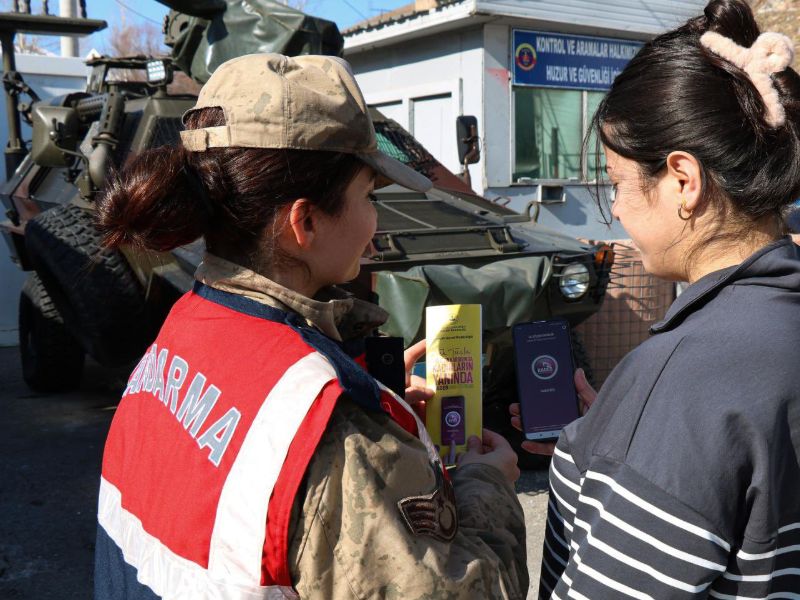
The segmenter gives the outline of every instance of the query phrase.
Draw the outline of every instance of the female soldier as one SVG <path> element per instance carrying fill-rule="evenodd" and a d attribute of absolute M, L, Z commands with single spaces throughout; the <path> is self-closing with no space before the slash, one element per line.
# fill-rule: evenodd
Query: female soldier
<path fill-rule="evenodd" d="M 691 283 L 651 331 L 654 335 L 625 358 L 608 378 L 589 414 L 565 428 L 555 448 L 550 474 L 551 496 L 543 554 L 540 598 L 800 598 L 800 374 L 795 361 L 800 342 L 800 263 L 797 246 L 783 236 L 781 211 L 800 196 L 800 77 L 789 67 L 794 52 L 788 39 L 775 33 L 760 34 L 749 6 L 742 0 L 713 0 L 703 15 L 647 43 L 617 78 L 593 121 L 606 153 L 608 175 L 616 189 L 612 210 L 640 249 L 645 268 L 657 277 Z M 575 380 L 584 403 L 592 402 L 593 392 L 580 376 Z"/>
<path fill-rule="evenodd" d="M 375 134 L 362 96 L 346 62 L 316 55 L 292 58 L 271 54 L 240 57 L 221 65 L 202 89 L 196 106 L 186 114 L 181 147 L 156 149 L 137 157 L 109 186 L 99 205 L 99 224 L 111 248 L 125 244 L 165 251 L 204 236 L 207 250 L 194 289 L 175 304 L 157 339 L 131 376 L 106 443 L 100 491 L 95 586 L 97 598 L 343 598 L 523 598 L 527 591 L 523 515 L 511 485 L 518 475 L 515 455 L 506 441 L 492 433 L 473 439 L 452 479 L 444 472 L 423 426 L 403 400 L 380 387 L 344 350 L 386 318 L 379 308 L 338 295 L 330 286 L 353 279 L 377 226 L 371 193 L 375 184 L 393 181 L 422 191 L 431 185 L 425 178 L 377 151 Z"/>

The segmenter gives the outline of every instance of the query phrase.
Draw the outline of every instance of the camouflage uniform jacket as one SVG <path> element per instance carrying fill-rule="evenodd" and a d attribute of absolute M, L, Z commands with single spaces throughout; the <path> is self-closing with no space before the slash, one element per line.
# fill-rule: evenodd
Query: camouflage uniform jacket
<path fill-rule="evenodd" d="M 452 487 L 435 469 L 422 442 L 385 413 L 368 412 L 346 396 L 339 400 L 296 497 L 290 523 L 288 564 L 293 585 L 302 598 L 333 600 L 378 598 L 431 599 L 526 598 L 528 586 L 523 512 L 513 488 L 496 468 L 485 465 L 468 465 L 451 472 Z M 329 337 L 340 342 L 373 328 L 386 319 L 384 311 L 373 305 L 342 296 L 325 302 L 307 299 L 259 275 L 208 255 L 197 273 L 198 280 L 216 289 L 239 294 L 267 305 L 297 313 Z M 457 524 L 454 528 L 445 517 L 424 510 L 431 496 L 449 496 L 457 509 Z"/>

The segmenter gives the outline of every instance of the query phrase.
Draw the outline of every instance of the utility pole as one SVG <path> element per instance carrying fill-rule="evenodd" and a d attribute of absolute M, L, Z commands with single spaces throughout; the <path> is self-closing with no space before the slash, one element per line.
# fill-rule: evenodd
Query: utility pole
<path fill-rule="evenodd" d="M 79 47 L 79 43 L 77 37 L 65 36 L 60 37 L 61 43 L 61 56 L 74 57 L 78 57 Z M 72 18 L 76 17 L 76 0 L 59 0 L 60 16 L 63 17 Z"/>

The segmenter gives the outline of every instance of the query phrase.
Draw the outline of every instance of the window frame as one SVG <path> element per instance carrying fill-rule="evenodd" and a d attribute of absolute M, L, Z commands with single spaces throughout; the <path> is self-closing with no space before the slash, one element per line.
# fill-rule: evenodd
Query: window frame
<path fill-rule="evenodd" d="M 597 181 L 594 173 L 589 178 L 588 167 L 588 157 L 583 151 L 583 143 L 590 127 L 592 115 L 588 114 L 590 93 L 599 93 L 599 90 L 569 89 L 562 89 L 566 91 L 580 93 L 581 119 L 580 178 L 531 178 L 530 182 L 526 181 L 521 182 L 514 179 L 514 175 L 517 165 L 517 151 L 518 147 L 516 133 L 517 103 L 517 90 L 552 90 L 557 88 L 534 86 L 515 85 L 511 84 L 511 125 L 510 129 L 511 155 L 510 186 L 525 186 L 536 185 L 540 183 L 579 184 L 593 183 Z"/>

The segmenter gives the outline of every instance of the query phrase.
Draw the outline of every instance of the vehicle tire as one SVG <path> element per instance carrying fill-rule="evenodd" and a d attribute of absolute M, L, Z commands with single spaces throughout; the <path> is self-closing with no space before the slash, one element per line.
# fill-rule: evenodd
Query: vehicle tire
<path fill-rule="evenodd" d="M 79 341 L 86 352 L 103 366 L 121 366 L 141 355 L 152 337 L 147 317 L 142 287 L 121 253 L 103 249 L 101 236 L 94 226 L 89 212 L 73 204 L 68 204 L 46 210 L 26 225 L 26 244 L 32 263 L 61 315 L 68 330 Z"/>
<path fill-rule="evenodd" d="M 62 318 L 44 287 L 39 277 L 34 273 L 28 279 L 24 285 L 20 296 L 19 313 L 19 338 L 23 377 L 30 388 L 40 392 L 56 392 L 67 391 L 77 388 L 80 383 L 84 364 L 85 355 L 80 343 L 67 331 Z"/>

